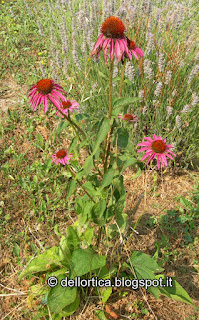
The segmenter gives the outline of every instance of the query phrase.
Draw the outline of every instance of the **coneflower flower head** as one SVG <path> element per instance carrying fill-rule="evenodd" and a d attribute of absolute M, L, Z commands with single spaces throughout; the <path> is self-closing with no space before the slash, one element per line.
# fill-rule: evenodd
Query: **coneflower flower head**
<path fill-rule="evenodd" d="M 122 120 L 125 120 L 131 122 L 135 122 L 139 120 L 139 119 L 135 114 L 131 114 L 127 113 L 127 115 L 126 113 L 123 117 L 122 114 L 119 114 L 118 118 L 122 118 Z"/>
<path fill-rule="evenodd" d="M 171 145 L 166 143 L 166 139 L 162 139 L 162 137 L 160 136 L 157 137 L 154 133 L 153 137 L 154 139 L 147 137 L 143 138 L 148 141 L 145 141 L 136 145 L 144 147 L 140 149 L 136 152 L 141 152 L 146 151 L 146 154 L 142 157 L 142 161 L 144 161 L 148 156 L 147 164 L 156 157 L 157 159 L 157 167 L 159 170 L 160 166 L 160 162 L 161 163 L 163 168 L 167 165 L 167 161 L 166 157 L 167 157 L 173 160 L 172 156 L 170 155 L 177 156 L 169 149 L 171 148 L 175 148 Z"/>
<path fill-rule="evenodd" d="M 140 53 L 143 54 L 141 50 L 142 49 L 137 48 L 135 44 L 125 36 L 124 31 L 125 33 L 125 27 L 123 23 L 119 18 L 112 16 L 107 19 L 106 19 L 101 28 L 101 33 L 97 40 L 91 53 L 91 56 L 96 55 L 97 55 L 98 58 L 101 51 L 103 49 L 104 53 L 105 64 L 107 64 L 107 57 L 108 57 L 107 53 L 108 47 L 110 50 L 110 59 L 112 63 L 114 57 L 114 53 L 116 53 L 116 57 L 118 61 L 118 62 L 123 61 L 124 57 L 128 57 L 131 61 L 132 59 L 131 50 L 137 60 L 138 58 L 136 52 L 140 55 Z M 140 49 L 137 51 L 135 50 Z"/>
<path fill-rule="evenodd" d="M 31 108 L 32 108 L 34 112 L 39 104 L 40 105 L 43 101 L 44 103 L 44 112 L 46 112 L 48 107 L 47 97 L 48 98 L 49 98 L 54 105 L 58 108 L 59 108 L 60 104 L 60 102 L 59 98 L 60 98 L 66 102 L 66 98 L 59 92 L 61 92 L 67 95 L 68 94 L 64 91 L 62 87 L 57 84 L 55 84 L 53 80 L 49 79 L 42 79 L 35 85 L 30 88 L 30 92 L 28 96 L 30 96 L 30 100 Z"/>
<path fill-rule="evenodd" d="M 66 100 L 61 102 L 61 107 L 60 105 L 59 110 L 62 112 L 57 111 L 56 114 L 60 114 L 63 119 L 65 117 L 62 114 L 62 113 L 66 115 L 67 117 L 69 114 L 69 110 L 72 114 L 73 112 L 73 110 L 78 110 L 79 108 L 78 109 L 79 103 L 78 104 L 76 100 L 75 100 Z"/>
<path fill-rule="evenodd" d="M 69 160 L 73 157 L 73 154 L 68 154 L 68 150 L 60 150 L 58 151 L 52 155 L 53 161 L 52 159 L 51 163 L 55 161 L 56 161 L 56 164 L 60 163 L 64 165 L 69 164 Z"/>

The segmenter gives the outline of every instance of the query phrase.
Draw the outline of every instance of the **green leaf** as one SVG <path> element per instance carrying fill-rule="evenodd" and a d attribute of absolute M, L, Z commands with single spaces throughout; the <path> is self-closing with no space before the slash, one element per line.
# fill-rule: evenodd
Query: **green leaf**
<path fill-rule="evenodd" d="M 54 268 L 57 266 L 61 265 L 59 255 L 59 248 L 56 246 L 53 247 L 47 250 L 42 254 L 37 257 L 30 262 L 25 270 L 21 273 L 19 277 L 19 281 L 25 276 L 31 274 L 43 271 L 49 271 L 49 270 Z"/>
<path fill-rule="evenodd" d="M 65 128 L 67 128 L 68 124 L 69 123 L 65 121 L 61 121 L 57 128 L 57 134 L 60 138 L 60 135 Z"/>
<path fill-rule="evenodd" d="M 65 274 L 58 276 L 58 285 L 50 289 L 47 299 L 47 305 L 48 305 L 51 312 L 58 313 L 62 311 L 65 307 L 71 304 L 75 301 L 77 292 L 77 288 L 76 287 L 70 288 L 72 287 L 62 287 L 60 283 L 61 279 L 65 279 Z"/>
<path fill-rule="evenodd" d="M 13 249 L 14 254 L 18 257 L 20 256 L 20 248 L 18 244 L 16 243 L 15 242 Z"/>
<path fill-rule="evenodd" d="M 92 183 L 88 181 L 89 182 L 84 183 L 82 186 L 89 194 L 91 197 L 95 197 L 96 193 L 96 191 L 93 187 Z"/>
<path fill-rule="evenodd" d="M 113 169 L 109 169 L 105 174 L 103 178 L 101 186 L 100 185 L 100 190 L 101 190 L 111 184 L 115 173 L 115 170 Z"/>
<path fill-rule="evenodd" d="M 94 222 L 100 225 L 103 225 L 104 223 L 104 221 L 103 221 L 102 217 L 106 209 L 106 202 L 105 200 L 101 200 L 101 201 L 95 204 L 94 205 L 92 209 L 92 217 Z"/>
<path fill-rule="evenodd" d="M 41 296 L 46 294 L 47 292 L 48 294 L 48 289 L 47 287 L 40 284 L 35 284 L 37 285 L 31 285 L 30 289 L 31 293 L 32 296 L 35 297 Z"/>
<path fill-rule="evenodd" d="M 60 242 L 59 253 L 60 261 L 65 262 L 69 264 L 69 260 L 71 256 L 70 250 L 68 246 L 67 239 L 66 237 L 62 236 L 62 238 Z"/>
<path fill-rule="evenodd" d="M 125 106 L 130 104 L 134 104 L 135 102 L 140 100 L 140 98 L 138 97 L 126 97 L 118 99 L 114 102 L 113 107 L 114 108 L 115 108 L 119 106 Z"/>
<path fill-rule="evenodd" d="M 117 268 L 112 266 L 109 270 L 108 270 L 106 266 L 105 266 L 101 268 L 99 274 L 97 274 L 98 278 L 101 279 L 105 279 L 103 280 L 109 279 L 112 277 L 110 276 L 116 275 L 116 274 L 118 270 Z"/>
<path fill-rule="evenodd" d="M 183 197 L 181 198 L 180 199 L 181 204 L 190 209 L 194 209 L 193 208 L 191 204 L 188 200 Z"/>
<path fill-rule="evenodd" d="M 77 144 L 78 140 L 78 137 L 77 136 L 73 138 L 68 150 L 68 153 L 71 153 L 77 146 L 78 148 L 78 142 Z"/>
<path fill-rule="evenodd" d="M 94 228 L 88 227 L 85 232 L 84 235 L 84 239 L 87 241 L 88 245 L 91 245 L 94 234 L 94 229 L 96 228 L 92 227 Z"/>
<path fill-rule="evenodd" d="M 74 313 L 77 309 L 79 307 L 79 303 L 80 301 L 79 297 L 76 297 L 76 298 L 73 303 L 72 303 L 64 308 L 62 314 L 61 312 L 61 317 L 65 317 L 70 315 Z"/>
<path fill-rule="evenodd" d="M 132 85 L 132 81 L 130 81 L 130 80 L 126 78 L 124 81 L 126 83 L 130 85 Z"/>
<path fill-rule="evenodd" d="M 107 80 L 109 78 L 107 76 L 100 71 L 98 69 L 98 74 L 103 78 Z"/>
<path fill-rule="evenodd" d="M 77 197 L 75 201 L 76 203 L 76 212 L 77 214 L 82 216 L 82 217 L 78 219 L 80 219 L 82 224 L 84 224 L 88 218 L 89 219 L 91 216 L 92 208 L 94 204 L 86 194 L 85 195 L 81 197 Z"/>
<path fill-rule="evenodd" d="M 140 167 L 139 166 L 138 170 L 129 181 L 136 179 L 141 175 L 142 171 Z"/>
<path fill-rule="evenodd" d="M 105 315 L 103 311 L 99 310 L 95 310 L 95 313 L 99 320 L 108 320 Z"/>
<path fill-rule="evenodd" d="M 133 266 L 139 269 L 140 266 L 150 270 L 155 273 L 161 272 L 165 270 L 164 269 L 160 267 L 154 259 L 148 255 L 142 252 L 138 251 L 134 251 L 130 258 L 131 261 Z"/>
<path fill-rule="evenodd" d="M 94 155 L 96 152 L 100 144 L 105 138 L 109 131 L 111 127 L 111 120 L 106 118 L 103 118 L 100 123 L 96 139 L 96 141 L 92 155 Z"/>
<path fill-rule="evenodd" d="M 100 288 L 100 294 L 102 297 L 101 302 L 102 300 L 103 305 L 106 303 L 112 293 L 112 287 L 109 287 L 105 288 Z"/>
<path fill-rule="evenodd" d="M 176 278 L 172 278 L 172 287 L 164 286 L 166 287 L 159 287 L 160 293 L 172 299 L 183 302 L 188 303 L 194 305 L 194 304 L 188 294 L 183 288 L 175 279 Z M 164 285 L 165 283 L 166 285 L 166 276 L 162 275 L 157 275 L 156 277 L 158 280 L 161 276 L 163 280 Z"/>
<path fill-rule="evenodd" d="M 83 249 L 79 248 L 73 252 L 71 260 L 71 263 L 73 267 L 73 271 L 72 273 L 74 277 L 79 276 L 81 276 L 87 274 L 87 273 L 104 266 L 106 262 L 106 256 L 100 256 L 94 252 L 91 248 L 85 249 Z"/>
<path fill-rule="evenodd" d="M 125 169 L 129 166 L 133 165 L 133 164 L 137 163 L 137 159 L 135 158 L 131 158 L 129 159 L 125 162 L 121 171 L 121 175 Z"/>
<path fill-rule="evenodd" d="M 155 279 L 155 277 L 154 273 L 160 272 L 164 270 L 157 264 L 155 260 L 148 255 L 144 253 L 137 251 L 135 251 L 130 258 L 132 264 L 135 272 L 138 279 L 147 279 L 151 280 Z M 159 289 L 156 287 L 150 287 L 146 289 L 153 294 L 156 299 L 159 299 Z"/>
<path fill-rule="evenodd" d="M 40 145 L 42 147 L 44 144 L 44 140 L 42 136 L 43 135 L 37 134 L 37 139 L 39 143 L 39 147 Z"/>
<path fill-rule="evenodd" d="M 77 173 L 75 179 L 81 180 L 85 173 L 83 169 Z"/>
<path fill-rule="evenodd" d="M 84 172 L 85 174 L 89 174 L 93 166 L 93 157 L 91 154 L 86 160 L 84 163 L 84 167 L 83 165 Z"/>
<path fill-rule="evenodd" d="M 70 249 L 72 248 L 73 249 L 77 249 L 80 243 L 80 240 L 77 234 L 77 231 L 72 227 L 74 226 L 69 226 L 67 229 L 67 237 L 66 235 L 67 240 L 67 244 Z"/>
<path fill-rule="evenodd" d="M 68 190 L 66 198 L 66 202 L 67 202 L 72 194 L 73 194 L 76 189 L 76 180 L 72 179 L 69 184 Z"/>
<path fill-rule="evenodd" d="M 120 148 L 126 148 L 128 144 L 129 138 L 129 134 L 128 130 L 123 128 L 120 128 L 116 131 L 114 139 L 114 144 L 118 146 Z"/>

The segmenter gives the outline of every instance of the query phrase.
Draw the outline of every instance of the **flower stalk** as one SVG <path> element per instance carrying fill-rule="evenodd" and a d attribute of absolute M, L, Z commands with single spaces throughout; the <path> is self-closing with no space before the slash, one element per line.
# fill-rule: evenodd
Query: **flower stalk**
<path fill-rule="evenodd" d="M 119 91 L 119 95 L 118 98 L 121 98 L 122 91 L 124 80 L 125 69 L 126 63 L 126 59 L 124 59 L 124 62 L 122 68 L 121 75 L 121 79 Z"/>
<path fill-rule="evenodd" d="M 84 191 L 88 196 L 91 200 L 92 201 L 95 203 L 95 201 L 92 197 L 83 186 L 81 182 L 77 179 L 76 178 L 76 176 L 74 172 L 69 165 L 68 168 L 73 177 L 76 179 L 77 182 Z"/>
<path fill-rule="evenodd" d="M 112 81 L 113 75 L 114 59 L 113 60 L 110 65 L 109 85 L 109 107 L 108 118 L 111 119 L 112 113 Z M 108 133 L 105 140 L 104 147 L 104 174 L 105 174 L 107 170 L 107 166 L 108 150 L 107 146 L 109 146 L 109 142 L 111 134 L 112 127 L 111 129 Z"/>

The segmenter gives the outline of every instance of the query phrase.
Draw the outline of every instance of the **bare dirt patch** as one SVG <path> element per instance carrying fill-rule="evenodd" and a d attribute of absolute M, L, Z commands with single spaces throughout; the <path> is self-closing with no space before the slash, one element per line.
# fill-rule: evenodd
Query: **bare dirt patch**
<path fill-rule="evenodd" d="M 10 76 L 4 79 L 5 80 L 0 80 L 0 110 L 6 113 L 8 109 L 13 110 L 14 110 L 16 104 L 18 104 L 22 101 L 23 97 L 27 92 L 27 86 L 25 85 L 22 86 L 18 85 L 11 75 Z"/>

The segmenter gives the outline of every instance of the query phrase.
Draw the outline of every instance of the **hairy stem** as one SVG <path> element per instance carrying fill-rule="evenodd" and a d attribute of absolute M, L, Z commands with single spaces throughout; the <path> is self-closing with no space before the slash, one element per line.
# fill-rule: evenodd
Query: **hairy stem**
<path fill-rule="evenodd" d="M 95 203 L 95 201 L 86 190 L 82 185 L 82 184 L 77 178 L 76 180 L 80 186 L 92 201 Z M 74 172 L 70 167 L 71 166 L 68 166 L 69 170 L 74 178 L 76 178 L 76 176 Z"/>
<path fill-rule="evenodd" d="M 114 58 L 110 65 L 110 69 L 109 82 L 109 107 L 108 118 L 111 119 L 112 113 L 112 80 L 113 72 Z M 104 173 L 106 172 L 107 168 L 107 150 L 108 152 L 107 146 L 109 145 L 110 135 L 110 131 L 109 131 L 106 137 L 104 145 Z"/>
<path fill-rule="evenodd" d="M 121 79 L 119 91 L 119 95 L 118 98 L 120 98 L 122 93 L 122 91 L 124 80 L 125 67 L 126 63 L 126 59 L 124 59 L 124 62 L 122 68 L 121 75 Z"/>

